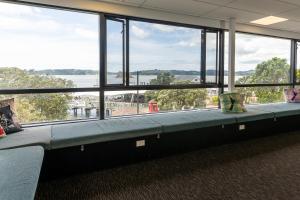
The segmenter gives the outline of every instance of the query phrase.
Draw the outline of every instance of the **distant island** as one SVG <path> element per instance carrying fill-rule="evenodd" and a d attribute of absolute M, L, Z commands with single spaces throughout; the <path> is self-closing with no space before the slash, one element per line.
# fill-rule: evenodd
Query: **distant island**
<path fill-rule="evenodd" d="M 28 72 L 32 74 L 47 75 L 95 75 L 99 74 L 99 71 L 93 70 L 73 69 L 48 69 L 44 70 L 28 70 Z M 200 75 L 200 71 L 195 71 L 189 70 L 191 71 L 181 70 L 160 70 L 154 69 L 156 70 L 142 70 L 138 72 L 139 75 L 158 75 L 161 73 L 169 73 L 173 75 L 191 75 L 198 76 Z M 255 71 L 253 70 L 250 70 L 246 71 L 237 71 L 236 74 L 238 76 L 246 76 L 251 74 Z M 212 76 L 216 75 L 216 70 L 207 70 L 206 73 L 208 76 Z M 121 72 L 108 72 L 108 74 L 112 75 L 121 76 Z M 137 71 L 135 71 L 130 73 L 131 76 L 137 75 Z M 224 74 L 226 76 L 228 75 L 228 71 L 225 71 Z"/>
<path fill-rule="evenodd" d="M 43 75 L 95 75 L 99 74 L 98 71 L 94 70 L 90 70 L 72 69 L 48 69 L 44 70 L 28 70 L 29 73 Z"/>

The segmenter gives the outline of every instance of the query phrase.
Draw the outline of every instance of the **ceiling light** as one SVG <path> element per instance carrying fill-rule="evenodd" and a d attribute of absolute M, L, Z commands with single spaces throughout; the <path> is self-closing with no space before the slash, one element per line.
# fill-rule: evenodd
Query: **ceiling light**
<path fill-rule="evenodd" d="M 265 17 L 257 20 L 251 21 L 251 23 L 262 25 L 269 25 L 285 21 L 289 20 L 288 19 L 274 16 L 267 16 L 269 17 Z"/>

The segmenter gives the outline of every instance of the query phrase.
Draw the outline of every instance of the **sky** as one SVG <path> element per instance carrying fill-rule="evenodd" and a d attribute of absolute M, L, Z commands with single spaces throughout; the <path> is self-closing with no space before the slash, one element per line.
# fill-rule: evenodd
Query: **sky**
<path fill-rule="evenodd" d="M 99 37 L 98 16 L 91 14 L 58 10 L 20 5 L 5 3 L 0 3 L 0 67 L 18 67 L 24 69 L 34 69 L 38 70 L 47 69 L 87 69 L 98 70 L 99 66 Z M 131 71 L 154 69 L 192 70 L 199 71 L 200 66 L 201 44 L 201 30 L 141 22 L 130 21 L 130 65 Z M 237 34 L 236 47 L 236 65 L 238 71 L 242 71 L 254 69 L 257 64 L 274 56 L 289 59 L 290 53 L 290 40 L 277 39 L 266 37 L 262 37 L 246 34 Z M 116 72 L 122 69 L 122 23 L 109 21 L 108 24 L 108 70 Z M 215 65 L 216 44 L 215 35 L 211 34 L 207 36 L 207 69 L 214 69 Z M 228 38 L 226 38 L 225 47 L 225 67 L 227 66 L 228 60 Z"/>

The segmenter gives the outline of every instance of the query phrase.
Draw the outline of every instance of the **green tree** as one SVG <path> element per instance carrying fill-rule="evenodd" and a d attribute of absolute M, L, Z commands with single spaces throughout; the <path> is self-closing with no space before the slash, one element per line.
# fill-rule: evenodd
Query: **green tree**
<path fill-rule="evenodd" d="M 180 110 L 183 108 L 192 108 L 190 107 L 197 108 L 202 108 L 206 106 L 207 93 L 206 89 L 174 89 L 172 90 L 162 90 L 158 91 L 156 98 L 156 100 L 158 103 L 160 109 L 163 110 Z"/>
<path fill-rule="evenodd" d="M 15 107 L 18 117 L 22 123 L 30 122 L 34 121 L 57 120 L 62 120 L 67 118 L 69 108 L 68 103 L 72 98 L 71 94 L 63 93 L 57 93 L 55 94 L 33 94 L 4 96 L 1 98 L 15 98 L 16 105 Z M 50 76 L 41 75 L 37 74 L 33 74 L 25 70 L 17 68 L 6 67 L 8 68 L 0 68 L 0 87 L 7 89 L 40 88 L 67 88 L 74 87 L 74 82 L 63 79 Z"/>
<path fill-rule="evenodd" d="M 150 80 L 150 84 L 153 85 L 169 85 L 175 80 L 175 76 L 173 75 L 169 72 L 160 72 L 162 73 L 158 74 L 156 79 L 154 79 Z"/>
<path fill-rule="evenodd" d="M 290 67 L 286 59 L 283 59 L 275 57 L 271 59 L 263 62 L 257 65 L 255 71 L 251 75 L 240 78 L 237 82 L 237 84 L 268 84 L 287 83 L 289 79 L 289 71 Z M 283 100 L 283 87 L 261 87 L 241 88 L 237 89 L 239 92 L 244 94 L 246 99 L 246 103 L 251 103 L 251 97 L 255 96 L 257 103 L 267 103 L 278 102 Z"/>

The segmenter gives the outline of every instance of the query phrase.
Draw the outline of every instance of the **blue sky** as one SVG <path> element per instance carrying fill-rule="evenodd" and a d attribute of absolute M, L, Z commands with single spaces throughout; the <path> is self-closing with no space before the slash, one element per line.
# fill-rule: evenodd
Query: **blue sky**
<path fill-rule="evenodd" d="M 0 63 L 0 67 L 19 67 L 25 69 L 46 69 L 50 68 L 55 69 L 59 68 L 70 69 L 87 69 L 98 70 L 99 60 L 98 16 L 90 14 L 49 9 L 4 3 L 0 3 L 0 52 L 1 58 Z M 200 66 L 200 50 L 201 32 L 200 30 L 132 21 L 130 24 L 130 66 L 132 71 L 147 69 L 199 70 Z M 259 37 L 251 35 L 239 34 L 236 42 L 237 48 L 236 62 L 237 70 L 246 70 L 253 69 L 258 63 L 276 56 L 289 59 L 290 41 L 286 40 L 263 37 Z M 109 44 L 108 51 L 108 67 L 109 71 L 118 71 L 121 67 L 121 47 L 120 26 L 117 24 L 109 24 L 108 40 Z M 215 40 L 211 39 L 208 42 L 208 55 L 207 64 L 208 68 L 214 68 L 214 52 Z M 225 50 L 227 50 L 228 46 L 226 41 Z M 229 58 L 225 53 L 225 59 Z"/>

